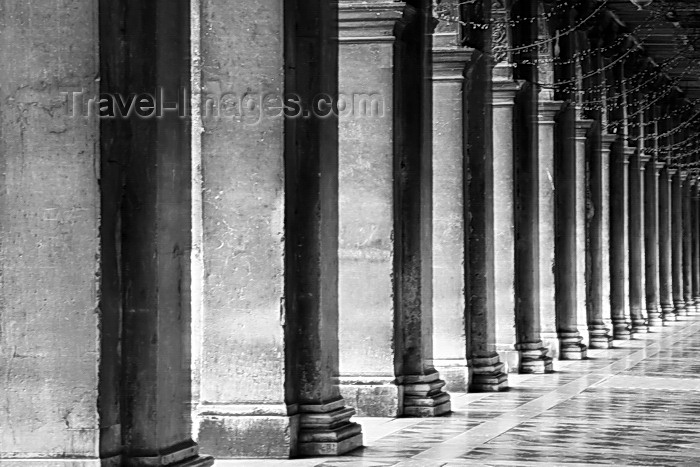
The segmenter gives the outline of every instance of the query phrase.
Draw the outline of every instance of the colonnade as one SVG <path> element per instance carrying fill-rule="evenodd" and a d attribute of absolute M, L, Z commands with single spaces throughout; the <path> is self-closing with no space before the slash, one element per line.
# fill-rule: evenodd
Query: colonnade
<path fill-rule="evenodd" d="M 18 0 L 0 7 L 0 92 L 0 157 L 2 161 L 0 203 L 0 345 L 5 397 L 0 398 L 0 465 L 22 460 L 71 459 L 75 465 L 210 465 L 215 457 L 282 457 L 343 454 L 362 445 L 362 431 L 352 416 L 432 417 L 450 413 L 450 392 L 506 390 L 509 373 L 550 373 L 553 359 L 585 359 L 588 348 L 607 348 L 697 313 L 700 306 L 700 188 L 694 153 L 674 153 L 689 137 L 686 97 L 675 87 L 662 99 L 649 104 L 637 70 L 656 66 L 607 9 L 598 14 L 595 28 L 561 36 L 590 5 L 546 15 L 541 2 L 442 2 L 438 16 L 427 1 L 288 0 L 272 2 L 74 0 L 46 5 L 41 12 Z M 105 118 L 89 98 L 150 92 L 155 88 L 163 104 L 152 118 Z M 169 106 L 192 84 L 192 96 L 176 110 Z M 660 73 L 649 89 L 667 79 Z"/>

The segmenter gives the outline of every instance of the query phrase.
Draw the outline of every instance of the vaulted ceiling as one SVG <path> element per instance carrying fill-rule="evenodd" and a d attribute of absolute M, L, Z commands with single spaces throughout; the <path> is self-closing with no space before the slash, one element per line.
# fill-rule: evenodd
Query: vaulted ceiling
<path fill-rule="evenodd" d="M 606 6 L 633 36 L 640 42 L 645 51 L 671 80 L 675 84 L 691 99 L 700 99 L 700 0 L 655 0 L 640 10 L 631 0 L 607 0 Z"/>

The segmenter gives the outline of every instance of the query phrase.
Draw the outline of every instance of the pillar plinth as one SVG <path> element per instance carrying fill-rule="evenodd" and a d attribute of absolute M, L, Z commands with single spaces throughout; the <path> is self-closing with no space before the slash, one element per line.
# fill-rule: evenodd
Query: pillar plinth
<path fill-rule="evenodd" d="M 465 213 L 464 190 L 464 105 L 463 92 L 465 68 L 473 50 L 453 47 L 434 47 L 433 52 L 433 262 L 433 364 L 445 381 L 447 391 L 467 392 L 469 378 L 469 368 L 467 364 L 464 282 L 465 273 L 464 264 L 465 258 L 464 217 Z M 440 36 L 434 34 L 435 45 L 439 43 Z M 453 38 L 456 34 L 440 34 Z"/>
<path fill-rule="evenodd" d="M 555 128 L 555 117 L 561 109 L 563 102 L 559 101 L 539 100 L 538 126 L 539 136 L 539 189 L 538 193 L 539 205 L 539 247 L 540 259 L 539 264 L 540 316 L 543 343 L 551 349 L 551 356 L 556 358 L 559 354 L 559 344 L 556 331 L 555 284 L 555 188 L 554 184 Z"/>
<path fill-rule="evenodd" d="M 660 297 L 659 220 L 659 176 L 665 164 L 653 158 L 647 164 L 645 175 L 644 192 L 644 243 L 645 293 L 647 316 L 648 331 L 659 332 L 663 324 L 662 311 L 660 303 Z"/>
<path fill-rule="evenodd" d="M 672 252 L 673 234 L 672 226 L 673 224 L 673 210 L 672 201 L 673 197 L 672 188 L 672 181 L 677 171 L 675 168 L 671 168 L 668 163 L 663 166 L 660 174 L 659 185 L 659 198 L 658 202 L 659 222 L 659 279 L 660 303 L 663 322 L 674 322 L 676 318 L 673 296 L 673 256 Z"/>
<path fill-rule="evenodd" d="M 342 1 L 339 5 L 339 90 L 351 100 L 352 111 L 341 115 L 339 121 L 339 306 L 340 384 L 343 397 L 363 416 L 395 417 L 401 415 L 403 393 L 397 385 L 395 371 L 395 355 L 392 343 L 396 335 L 393 297 L 394 227 L 394 140 L 393 115 L 394 27 L 401 14 L 401 5 L 390 1 L 366 3 Z"/>
<path fill-rule="evenodd" d="M 611 146 L 615 143 L 617 136 L 602 132 L 599 125 L 591 137 L 593 146 L 589 154 L 589 175 L 590 197 L 592 212 L 588 220 L 587 279 L 587 307 L 588 317 L 589 347 L 599 349 L 611 348 L 613 340 L 609 326 L 611 322 L 610 309 L 610 228 L 610 162 Z"/>
<path fill-rule="evenodd" d="M 693 255 L 692 240 L 693 236 L 692 211 L 692 191 L 696 180 L 688 175 L 687 172 L 683 172 L 681 177 L 683 181 L 682 196 L 683 222 L 683 300 L 685 304 L 685 315 L 696 315 L 697 309 L 695 303 L 693 289 Z"/>
<path fill-rule="evenodd" d="M 644 179 L 646 164 L 651 158 L 640 150 L 636 150 L 631 157 L 629 167 L 629 264 L 629 292 L 630 314 L 632 329 L 632 334 L 643 334 L 648 332 L 645 290 L 644 214 Z"/>
<path fill-rule="evenodd" d="M 671 179 L 671 198 L 672 212 L 671 227 L 672 267 L 672 293 L 673 297 L 674 311 L 676 318 L 686 315 L 685 301 L 683 296 L 684 286 L 683 263 L 683 184 L 687 175 L 684 171 L 676 170 Z"/>

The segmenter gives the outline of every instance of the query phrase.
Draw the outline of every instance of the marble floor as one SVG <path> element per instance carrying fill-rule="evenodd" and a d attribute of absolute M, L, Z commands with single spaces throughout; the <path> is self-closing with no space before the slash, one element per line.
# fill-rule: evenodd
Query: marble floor
<path fill-rule="evenodd" d="M 453 413 L 446 417 L 426 419 L 354 418 L 363 425 L 365 446 L 343 457 L 289 460 L 218 460 L 215 465 L 220 466 L 417 467 L 484 465 L 637 465 L 700 466 L 700 317 L 688 317 L 658 332 L 630 341 L 615 341 L 615 349 L 589 351 L 589 360 L 555 363 L 556 372 L 548 375 L 510 375 L 510 390 L 500 393 L 452 394 Z"/>

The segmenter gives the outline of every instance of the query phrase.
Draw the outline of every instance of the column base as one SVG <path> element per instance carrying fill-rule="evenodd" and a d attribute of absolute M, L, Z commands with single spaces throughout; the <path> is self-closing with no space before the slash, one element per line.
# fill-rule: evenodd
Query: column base
<path fill-rule="evenodd" d="M 198 406 L 197 424 L 198 442 L 201 450 L 217 458 L 276 458 L 287 459 L 297 455 L 297 435 L 299 428 L 298 406 L 282 404 L 242 404 L 238 405 L 212 404 Z"/>
<path fill-rule="evenodd" d="M 685 301 L 685 304 L 686 316 L 689 316 L 697 314 L 698 310 L 695 304 L 695 303 L 694 299 L 689 299 Z"/>
<path fill-rule="evenodd" d="M 362 446 L 363 442 L 362 434 L 360 425 L 349 420 L 356 413 L 352 407 L 345 407 L 345 400 L 341 398 L 332 402 L 324 404 L 303 404 L 299 406 L 300 414 L 300 429 L 298 437 L 298 454 L 302 456 L 339 456 Z"/>
<path fill-rule="evenodd" d="M 639 317 L 633 317 L 631 321 L 632 321 L 631 326 L 631 331 L 633 336 L 635 335 L 648 334 L 648 327 L 646 319 Z"/>
<path fill-rule="evenodd" d="M 434 371 L 425 375 L 405 375 L 400 378 L 403 389 L 404 396 L 403 401 L 403 416 L 410 417 L 433 417 L 442 415 L 451 412 L 451 406 L 450 395 L 442 390 L 445 385 L 444 381 L 440 379 L 438 371 Z"/>
<path fill-rule="evenodd" d="M 594 349 L 607 349 L 612 348 L 613 344 L 613 339 L 608 328 L 604 324 L 600 323 L 601 324 L 593 324 L 589 325 L 588 329 L 590 338 L 589 341 L 589 348 Z"/>
<path fill-rule="evenodd" d="M 516 348 L 520 354 L 518 372 L 522 374 L 536 374 L 553 373 L 553 368 L 552 359 L 547 356 L 548 349 L 544 347 L 542 341 L 531 343 L 526 343 L 516 344 Z"/>
<path fill-rule="evenodd" d="M 472 379 L 469 388 L 470 392 L 496 392 L 508 389 L 508 379 L 507 375 L 504 371 L 504 365 L 500 360 L 498 354 L 494 352 L 494 355 L 487 357 L 476 357 L 471 359 L 472 375 Z"/>
<path fill-rule="evenodd" d="M 676 315 L 676 318 L 687 315 L 686 314 L 685 303 L 683 300 L 674 300 L 674 311 Z"/>
<path fill-rule="evenodd" d="M 152 455 L 138 456 L 123 456 L 122 465 L 127 467 L 148 466 L 192 467 L 206 467 L 214 464 L 214 458 L 210 456 L 199 456 L 199 446 L 195 443 L 190 441 L 174 447 Z"/>
<path fill-rule="evenodd" d="M 581 343 L 583 339 L 579 332 L 575 331 L 576 332 L 560 332 L 558 333 L 560 344 L 560 351 L 559 360 L 584 360 L 587 356 L 587 346 Z"/>
<path fill-rule="evenodd" d="M 368 417 L 397 417 L 402 415 L 402 408 L 404 395 L 402 387 L 397 385 L 395 376 L 340 376 L 339 381 L 340 392 L 347 405 L 355 409 L 357 416 Z"/>
<path fill-rule="evenodd" d="M 674 322 L 676 321 L 676 312 L 673 303 L 662 303 L 661 306 L 662 319 L 664 324 Z"/>
<path fill-rule="evenodd" d="M 121 455 L 105 458 L 82 458 L 70 457 L 52 458 L 48 457 L 42 458 L 0 458 L 0 467 L 15 467 L 19 466 L 28 467 L 42 467 L 56 465 L 64 467 L 120 467 L 126 465 Z"/>
<path fill-rule="evenodd" d="M 467 392 L 469 383 L 471 376 L 471 369 L 468 365 L 466 359 L 433 359 L 433 365 L 447 385 L 443 389 L 448 392 Z"/>
<path fill-rule="evenodd" d="M 613 340 L 631 340 L 631 330 L 629 325 L 625 319 L 620 321 L 613 321 Z"/>
<path fill-rule="evenodd" d="M 663 326 L 662 310 L 658 304 L 647 303 L 647 326 L 650 332 L 660 332 Z"/>

